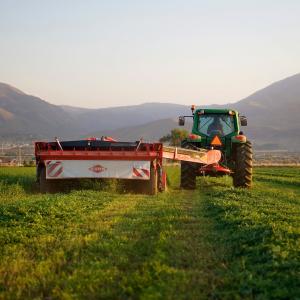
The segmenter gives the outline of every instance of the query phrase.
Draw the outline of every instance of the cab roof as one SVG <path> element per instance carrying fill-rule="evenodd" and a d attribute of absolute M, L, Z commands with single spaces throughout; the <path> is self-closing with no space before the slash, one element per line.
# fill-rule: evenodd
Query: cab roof
<path fill-rule="evenodd" d="M 196 114 L 201 111 L 204 111 L 204 113 L 220 114 L 223 113 L 227 114 L 231 111 L 235 112 L 235 114 L 238 114 L 238 111 L 231 109 L 226 109 L 222 108 L 218 109 L 213 109 L 201 108 L 197 108 L 195 111 Z"/>

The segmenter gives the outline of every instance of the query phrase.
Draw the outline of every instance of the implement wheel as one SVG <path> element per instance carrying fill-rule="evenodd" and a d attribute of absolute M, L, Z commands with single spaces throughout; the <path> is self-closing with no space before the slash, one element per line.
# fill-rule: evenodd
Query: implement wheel
<path fill-rule="evenodd" d="M 46 179 L 46 168 L 43 166 L 41 166 L 39 172 L 39 181 L 38 179 L 40 191 L 42 193 L 54 193 L 56 192 L 58 187 L 55 185 L 59 183 L 58 182 L 57 183 L 55 179 L 53 183 L 53 181 L 49 180 Z"/>
<path fill-rule="evenodd" d="M 154 166 L 151 166 L 150 171 L 150 179 L 148 180 L 132 180 L 131 182 L 132 186 L 132 190 L 135 192 L 139 192 L 143 194 L 152 195 L 156 195 L 158 191 L 158 174 L 157 169 L 154 168 Z"/>
<path fill-rule="evenodd" d="M 167 175 L 166 173 L 161 166 L 158 166 L 157 170 L 158 182 L 158 190 L 159 192 L 163 192 L 167 190 Z"/>
<path fill-rule="evenodd" d="M 181 188 L 185 189 L 189 189 L 192 190 L 196 188 L 197 165 L 197 164 L 189 162 L 181 161 Z M 194 149 L 193 145 L 185 141 L 183 141 L 181 145 L 182 148 L 189 149 Z"/>
<path fill-rule="evenodd" d="M 150 174 L 150 179 L 147 183 L 147 194 L 152 195 L 156 195 L 158 191 L 158 176 L 157 169 L 152 166 L 151 165 Z"/>
<path fill-rule="evenodd" d="M 235 168 L 233 176 L 233 184 L 235 187 L 239 187 L 250 188 L 252 185 L 252 157 L 253 153 L 252 149 L 252 145 L 250 141 L 245 142 L 247 143 L 237 145 L 236 147 L 235 158 Z"/>

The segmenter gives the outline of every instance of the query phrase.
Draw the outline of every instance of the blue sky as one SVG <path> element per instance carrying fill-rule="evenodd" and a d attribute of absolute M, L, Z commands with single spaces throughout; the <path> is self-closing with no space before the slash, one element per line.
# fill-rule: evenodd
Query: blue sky
<path fill-rule="evenodd" d="M 300 1 L 292 0 L 281 1 L 255 0 L 168 1 L 136 1 L 50 0 L 0 0 L 0 81 L 8 83 L 26 92 L 40 97 L 52 103 L 89 107 L 102 107 L 135 104 L 147 102 L 169 102 L 186 104 L 195 103 L 200 104 L 223 103 L 236 101 L 273 82 L 300 72 Z"/>

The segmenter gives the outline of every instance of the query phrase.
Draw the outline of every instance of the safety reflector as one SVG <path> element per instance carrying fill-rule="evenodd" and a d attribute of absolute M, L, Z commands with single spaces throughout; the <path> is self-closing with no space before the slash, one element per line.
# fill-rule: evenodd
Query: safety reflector
<path fill-rule="evenodd" d="M 216 146 L 221 146 L 222 144 L 222 143 L 218 135 L 214 136 L 214 137 L 211 142 L 211 145 Z"/>

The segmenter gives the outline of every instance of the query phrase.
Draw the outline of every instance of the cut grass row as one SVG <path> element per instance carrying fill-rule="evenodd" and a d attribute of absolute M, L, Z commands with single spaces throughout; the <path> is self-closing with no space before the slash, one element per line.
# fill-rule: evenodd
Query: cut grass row
<path fill-rule="evenodd" d="M 259 168 L 255 170 L 256 178 L 254 189 L 250 191 L 232 188 L 230 178 L 199 178 L 197 191 L 192 192 L 179 190 L 178 168 L 168 169 L 170 186 L 169 192 L 154 197 L 87 189 L 74 191 L 67 194 L 41 195 L 32 188 L 34 181 L 34 170 L 29 168 L 0 169 L 0 299 L 80 299 L 84 298 L 93 299 L 297 299 L 300 294 L 300 243 L 300 189 L 297 181 L 300 177 L 299 168 Z"/>
<path fill-rule="evenodd" d="M 5 189 L 12 192 L 1 202 L 1 226 L 0 295 L 6 299 L 58 298 L 119 299 L 195 298 L 200 296 L 207 299 L 213 293 L 219 277 L 212 275 L 218 263 L 219 255 L 214 255 L 209 242 L 211 221 L 202 216 L 202 203 L 198 201 L 193 193 L 176 190 L 153 197 L 138 195 L 126 195 L 91 190 L 75 191 L 68 194 L 44 195 L 31 193 L 29 189 L 22 190 L 23 184 L 27 185 L 27 176 L 32 177 L 31 173 L 22 175 L 21 170 L 14 170 L 22 178 L 17 182 L 7 174 L 3 179 L 1 194 L 6 195 Z M 18 191 L 13 195 L 12 190 Z"/>
<path fill-rule="evenodd" d="M 227 268 L 223 275 L 224 281 L 222 298 L 259 299 L 299 299 L 300 295 L 300 189 L 299 181 L 300 177 L 300 169 L 294 168 L 256 168 L 255 173 L 255 181 L 253 190 L 233 189 L 224 183 L 224 179 L 214 179 L 202 181 L 201 188 L 205 196 L 208 216 L 215 221 L 215 230 L 219 232 L 221 238 L 220 242 L 227 251 L 225 257 Z M 293 175 L 293 180 L 286 181 L 286 174 Z"/>

